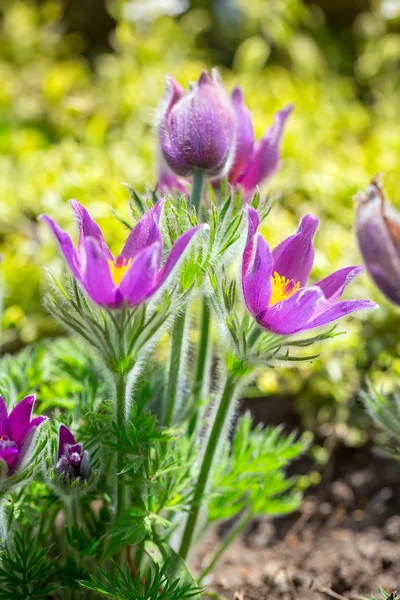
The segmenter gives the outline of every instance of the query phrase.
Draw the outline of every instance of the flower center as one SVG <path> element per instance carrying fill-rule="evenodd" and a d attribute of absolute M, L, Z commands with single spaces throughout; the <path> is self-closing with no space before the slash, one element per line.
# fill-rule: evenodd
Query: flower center
<path fill-rule="evenodd" d="M 272 291 L 270 301 L 270 306 L 276 303 L 286 299 L 293 295 L 300 287 L 300 282 L 296 283 L 293 279 L 289 280 L 283 276 L 281 276 L 276 272 L 271 276 L 272 284 Z"/>
<path fill-rule="evenodd" d="M 132 258 L 127 259 L 122 256 L 118 256 L 115 261 L 108 259 L 111 274 L 114 284 L 118 287 L 121 282 L 122 278 L 129 269 L 132 263 Z"/>

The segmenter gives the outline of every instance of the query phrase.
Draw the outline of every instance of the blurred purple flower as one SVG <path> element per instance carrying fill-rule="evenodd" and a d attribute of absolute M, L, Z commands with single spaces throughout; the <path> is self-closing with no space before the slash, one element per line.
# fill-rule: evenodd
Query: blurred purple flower
<path fill-rule="evenodd" d="M 280 143 L 286 121 L 293 109 L 293 103 L 275 113 L 273 125 L 268 128 L 261 140 L 255 143 L 255 139 L 251 113 L 244 104 L 242 90 L 238 87 L 232 91 L 232 102 L 236 116 L 236 140 L 234 160 L 228 175 L 229 182 L 233 185 L 242 187 L 247 197 L 251 195 L 256 187 L 265 181 L 275 173 L 279 167 L 280 161 Z"/>
<path fill-rule="evenodd" d="M 180 194 L 185 194 L 187 191 L 187 181 L 177 177 L 167 166 L 162 159 L 159 164 L 158 179 L 157 188 L 160 193 L 164 195 L 173 192 L 177 192 Z"/>
<path fill-rule="evenodd" d="M 30 395 L 22 399 L 12 410 L 9 415 L 3 398 L 0 395 L 0 457 L 8 466 L 9 471 L 16 471 L 31 449 L 37 429 L 48 418 L 44 416 L 39 416 L 31 419 L 32 411 L 35 400 L 35 395 Z"/>
<path fill-rule="evenodd" d="M 74 437 L 71 432 L 66 426 L 62 424 L 59 430 L 59 437 L 58 460 L 56 467 L 57 472 L 71 479 L 75 479 L 79 478 L 82 480 L 86 480 L 89 474 L 90 463 L 88 451 L 84 451 L 82 445 L 76 442 Z"/>
<path fill-rule="evenodd" d="M 314 256 L 313 237 L 318 225 L 318 218 L 312 215 L 307 215 L 302 219 L 297 233 L 287 238 L 271 251 L 261 234 L 256 234 L 259 219 L 255 210 L 249 206 L 249 228 L 248 243 L 243 256 L 242 283 L 245 301 L 248 309 L 262 327 L 276 334 L 289 335 L 330 323 L 357 310 L 375 308 L 376 304 L 367 300 L 340 300 L 345 288 L 363 268 L 359 266 L 347 267 L 339 270 L 314 285 L 305 287 L 313 264 Z"/>
<path fill-rule="evenodd" d="M 378 287 L 387 298 L 394 303 L 400 305 L 400 213 L 393 208 L 386 200 L 378 177 L 375 177 L 365 193 L 359 194 L 358 198 L 356 222 L 356 230 L 359 246 L 367 269 Z"/>
<path fill-rule="evenodd" d="M 159 222 L 164 200 L 162 199 L 143 216 L 130 233 L 120 255 L 113 257 L 104 239 L 100 229 L 83 206 L 75 200 L 70 202 L 77 218 L 80 233 L 79 238 L 78 249 L 76 249 L 69 235 L 65 232 L 48 215 L 42 215 L 55 237 L 73 274 L 93 301 L 100 306 L 111 308 L 119 308 L 125 303 L 129 306 L 134 306 L 146 300 L 158 291 L 167 279 L 195 235 L 203 226 L 194 227 L 179 237 L 173 246 L 163 267 L 161 267 L 162 253 L 162 240 L 159 226 Z"/>
<path fill-rule="evenodd" d="M 196 170 L 200 170 L 210 177 L 215 177 L 220 175 L 227 169 L 234 150 L 235 128 L 235 116 L 231 101 L 225 91 L 216 70 L 213 70 L 211 77 L 205 70 L 187 94 L 172 77 L 167 77 L 167 86 L 163 102 L 161 106 L 158 130 L 161 151 L 168 165 L 174 173 L 180 176 L 188 176 Z"/>

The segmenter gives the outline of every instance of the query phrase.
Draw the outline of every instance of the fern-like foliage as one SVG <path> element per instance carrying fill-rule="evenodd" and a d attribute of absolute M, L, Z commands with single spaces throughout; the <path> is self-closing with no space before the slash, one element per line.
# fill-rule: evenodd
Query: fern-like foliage
<path fill-rule="evenodd" d="M 109 574 L 99 568 L 101 579 L 92 575 L 89 581 L 80 581 L 81 586 L 113 600 L 189 600 L 198 596 L 200 590 L 189 585 L 180 586 L 179 579 L 168 581 L 166 574 L 168 566 L 168 561 L 160 568 L 157 564 L 153 575 L 150 569 L 144 581 L 139 574 L 133 580 L 129 567 L 125 572 L 114 563 L 113 573 Z"/>
<path fill-rule="evenodd" d="M 381 586 L 380 589 L 380 596 L 378 597 L 372 595 L 371 598 L 362 597 L 361 600 L 400 600 L 400 598 L 399 594 L 395 591 L 391 592 L 390 594 L 385 591 Z"/>
<path fill-rule="evenodd" d="M 369 414 L 377 425 L 387 433 L 389 437 L 388 444 L 390 450 L 393 455 L 400 458 L 400 393 L 395 393 L 393 397 L 389 397 L 380 392 L 370 384 L 367 392 L 362 392 L 361 396 Z"/>
<path fill-rule="evenodd" d="M 33 600 L 41 598 L 46 598 L 57 588 L 50 583 L 53 574 L 53 562 L 47 553 L 47 549 L 40 546 L 35 538 L 27 540 L 23 534 L 17 531 L 13 534 L 13 540 L 10 549 L 2 554 L 0 565 L 0 600 Z"/>

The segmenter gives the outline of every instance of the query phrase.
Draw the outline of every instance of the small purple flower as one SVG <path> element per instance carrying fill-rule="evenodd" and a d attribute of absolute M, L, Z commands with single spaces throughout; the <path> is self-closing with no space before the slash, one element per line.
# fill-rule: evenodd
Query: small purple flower
<path fill-rule="evenodd" d="M 400 213 L 393 208 L 386 200 L 378 178 L 374 178 L 365 194 L 360 194 L 358 198 L 356 222 L 356 230 L 359 246 L 367 269 L 378 287 L 387 298 L 395 304 L 400 305 Z"/>
<path fill-rule="evenodd" d="M 244 104 L 242 90 L 237 87 L 232 91 L 232 102 L 236 116 L 236 143 L 234 159 L 229 171 L 228 178 L 232 185 L 241 187 L 247 196 L 251 195 L 256 187 L 265 181 L 275 173 L 279 167 L 280 161 L 280 143 L 286 121 L 293 109 L 293 105 L 291 104 L 283 108 L 275 114 L 273 125 L 265 133 L 263 137 L 259 142 L 255 143 L 254 131 L 250 112 Z"/>
<path fill-rule="evenodd" d="M 37 429 L 41 424 L 47 420 L 47 417 L 41 416 L 31 418 L 33 406 L 35 401 L 35 395 L 30 395 L 22 399 L 12 410 L 9 415 L 3 398 L 0 395 L 0 457 L 8 466 L 8 471 L 11 472 L 18 470 L 22 462 L 29 452 L 32 446 Z"/>
<path fill-rule="evenodd" d="M 289 335 L 330 323 L 355 311 L 363 309 L 376 308 L 376 304 L 367 300 L 340 300 L 345 287 L 360 273 L 363 267 L 355 266 L 347 267 L 335 272 L 314 285 L 305 287 L 313 264 L 314 256 L 313 237 L 318 225 L 318 218 L 312 215 L 307 215 L 302 219 L 297 233 L 287 238 L 271 251 L 261 234 L 256 234 L 259 219 L 255 210 L 249 206 L 249 228 L 248 243 L 243 256 L 242 275 L 242 283 L 245 301 L 248 309 L 262 327 L 276 334 Z"/>
<path fill-rule="evenodd" d="M 59 430 L 59 437 L 58 460 L 56 467 L 58 474 L 68 477 L 71 480 L 79 479 L 86 480 L 89 474 L 90 463 L 88 451 L 83 450 L 82 445 L 76 442 L 74 437 L 71 432 L 66 426 L 62 424 Z"/>
<path fill-rule="evenodd" d="M 168 165 L 174 173 L 180 176 L 188 176 L 196 170 L 201 170 L 211 178 L 221 175 L 228 167 L 234 149 L 235 129 L 235 114 L 230 100 L 224 89 L 217 72 L 213 70 L 211 77 L 205 70 L 187 94 L 172 77 L 168 77 L 166 91 L 160 112 L 158 131 L 161 151 Z"/>
<path fill-rule="evenodd" d="M 145 301 L 158 291 L 164 284 L 196 233 L 204 226 L 194 227 L 180 236 L 173 246 L 163 267 L 161 267 L 162 253 L 162 240 L 159 226 L 159 222 L 164 200 L 162 199 L 144 215 L 130 233 L 120 255 L 113 257 L 104 239 L 100 229 L 83 206 L 74 199 L 71 204 L 77 218 L 80 233 L 79 238 L 78 249 L 76 249 L 69 235 L 65 232 L 48 215 L 42 215 L 55 237 L 73 274 L 93 301 L 100 306 L 117 309 L 125 303 L 131 307 Z"/>

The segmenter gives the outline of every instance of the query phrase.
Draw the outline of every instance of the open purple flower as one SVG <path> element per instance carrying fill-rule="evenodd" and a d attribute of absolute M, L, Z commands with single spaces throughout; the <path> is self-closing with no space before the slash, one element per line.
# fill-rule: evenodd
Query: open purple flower
<path fill-rule="evenodd" d="M 381 291 L 391 301 L 398 305 L 400 304 L 400 213 L 386 201 L 379 178 L 374 178 L 366 193 L 360 194 L 358 198 L 356 224 L 356 230 L 359 246 L 368 271 Z"/>
<path fill-rule="evenodd" d="M 213 70 L 211 77 L 205 70 L 187 94 L 172 77 L 168 77 L 165 96 L 161 107 L 158 130 L 159 134 L 160 147 L 165 160 L 174 173 L 180 176 L 188 176 L 196 170 L 200 170 L 210 177 L 221 175 L 228 166 L 234 148 L 235 128 L 235 114 L 230 100 L 224 89 L 217 72 Z"/>
<path fill-rule="evenodd" d="M 8 466 L 9 472 L 16 471 L 20 467 L 22 462 L 29 453 L 31 449 L 37 429 L 48 418 L 44 416 L 39 416 L 32 419 L 32 411 L 35 400 L 35 395 L 30 395 L 19 401 L 9 414 L 5 403 L 1 395 L 0 398 L 0 457 Z"/>
<path fill-rule="evenodd" d="M 256 234 L 258 223 L 258 216 L 255 210 L 249 206 L 249 232 L 248 243 L 243 256 L 242 275 L 242 283 L 245 301 L 248 309 L 262 327 L 276 334 L 289 335 L 330 323 L 357 310 L 375 308 L 376 304 L 367 300 L 340 300 L 345 288 L 363 268 L 359 266 L 346 267 L 335 272 L 312 286 L 305 287 L 313 264 L 314 256 L 313 237 L 318 225 L 318 218 L 312 215 L 307 215 L 302 219 L 297 233 L 287 238 L 271 251 L 261 234 Z"/>
<path fill-rule="evenodd" d="M 158 291 L 165 282 L 195 235 L 203 226 L 194 227 L 179 237 L 173 246 L 163 267 L 161 267 L 162 253 L 162 241 L 159 225 L 159 221 L 164 200 L 162 199 L 143 216 L 130 233 L 120 254 L 115 259 L 109 249 L 98 226 L 83 206 L 75 200 L 70 202 L 77 218 L 80 234 L 77 250 L 69 235 L 64 231 L 48 215 L 42 215 L 55 237 L 73 274 L 93 301 L 100 306 L 111 308 L 120 308 L 124 303 L 131 307 L 145 301 Z"/>
<path fill-rule="evenodd" d="M 236 117 L 236 142 L 234 159 L 228 174 L 229 181 L 232 185 L 242 187 L 247 197 L 252 194 L 255 188 L 274 174 L 279 167 L 280 161 L 280 143 L 286 121 L 293 109 L 293 105 L 291 104 L 283 108 L 275 114 L 273 126 L 269 127 L 262 138 L 256 144 L 251 114 L 244 103 L 242 90 L 238 87 L 232 91 L 232 102 Z"/>
<path fill-rule="evenodd" d="M 72 480 L 77 479 L 86 480 L 89 474 L 90 463 L 88 451 L 83 450 L 82 445 L 76 442 L 74 437 L 71 432 L 66 426 L 62 424 L 59 430 L 59 437 L 58 460 L 56 467 L 58 473 Z"/>

